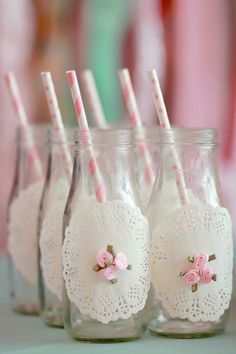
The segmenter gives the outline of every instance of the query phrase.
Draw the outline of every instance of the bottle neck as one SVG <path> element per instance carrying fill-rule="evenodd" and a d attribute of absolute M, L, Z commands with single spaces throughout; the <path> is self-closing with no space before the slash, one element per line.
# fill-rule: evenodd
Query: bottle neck
<path fill-rule="evenodd" d="M 128 203 L 138 205 L 139 201 L 137 187 L 134 172 L 134 146 L 124 147 L 117 147 L 114 145 L 105 144 L 102 146 L 93 145 L 93 150 L 96 157 L 97 164 L 101 177 L 102 182 L 105 188 L 106 197 L 106 201 L 109 201 L 117 199 L 122 200 Z M 90 153 L 89 148 L 82 147 L 76 152 L 75 159 L 75 166 L 80 169 L 80 173 L 75 173 L 73 178 L 79 177 L 78 183 L 80 192 L 82 195 L 93 196 L 95 183 L 94 178 L 91 173 L 89 164 L 90 158 Z"/>
<path fill-rule="evenodd" d="M 71 157 L 72 153 L 71 148 L 69 143 L 54 143 L 50 142 L 49 147 L 49 153 L 47 165 L 45 188 L 47 192 L 51 199 L 59 198 L 63 199 L 67 195 L 71 181 L 72 171 L 72 159 Z M 65 149 L 68 154 L 69 160 L 66 160 Z"/>
<path fill-rule="evenodd" d="M 39 144 L 39 145 L 35 144 L 33 149 L 30 150 L 25 143 L 21 143 L 18 145 L 17 172 L 17 178 L 20 189 L 23 189 L 32 184 L 38 181 L 43 181 L 45 177 L 46 168 L 48 155 L 48 150 L 46 145 Z M 35 163 L 36 155 L 37 153 L 37 160 L 40 165 L 41 172 L 40 176 L 35 167 Z"/>
<path fill-rule="evenodd" d="M 215 145 L 205 144 L 202 145 L 198 144 L 193 145 L 187 144 L 178 144 L 174 145 L 162 144 L 160 151 L 160 156 L 158 180 L 157 189 L 173 189 L 173 193 L 177 193 L 177 198 L 180 198 L 181 194 L 181 187 L 183 187 L 188 199 L 188 203 L 192 203 L 197 199 L 202 202 L 216 206 L 221 204 L 221 195 L 217 164 L 217 151 Z M 175 158 L 173 160 L 173 153 Z"/>
<path fill-rule="evenodd" d="M 72 170 L 72 162 L 73 148 L 72 148 L 70 143 L 50 143 L 49 146 L 49 154 L 50 166 L 47 167 L 50 168 L 50 178 L 58 179 L 61 178 L 67 178 L 68 180 L 68 176 L 67 169 Z"/>
<path fill-rule="evenodd" d="M 35 125 L 29 125 L 28 129 L 23 129 L 20 127 L 17 128 L 17 136 L 16 136 L 18 151 L 18 161 L 17 172 L 18 188 L 23 189 L 37 181 L 41 181 L 42 182 L 45 176 L 46 166 L 48 154 L 48 148 L 46 143 L 47 139 L 47 133 L 49 126 L 42 124 L 37 124 Z"/>

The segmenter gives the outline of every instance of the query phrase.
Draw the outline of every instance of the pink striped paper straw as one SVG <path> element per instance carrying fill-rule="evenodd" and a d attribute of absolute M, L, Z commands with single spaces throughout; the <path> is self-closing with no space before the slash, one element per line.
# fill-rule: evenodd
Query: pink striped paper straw
<path fill-rule="evenodd" d="M 93 74 L 90 70 L 84 70 L 81 74 L 82 82 L 85 92 L 87 100 L 92 116 L 97 127 L 101 129 L 106 129 L 108 128 L 108 124 L 107 124 L 102 106 L 98 93 L 96 85 Z"/>
<path fill-rule="evenodd" d="M 163 98 L 157 74 L 155 69 L 148 71 L 148 76 L 152 85 L 152 91 L 155 105 L 159 120 L 161 128 L 166 129 L 171 129 L 171 127 L 167 113 L 166 107 Z M 183 173 L 181 164 L 176 151 L 173 147 L 170 156 L 172 160 L 172 168 L 175 174 L 176 182 L 179 194 L 182 204 L 188 204 L 188 197 L 186 185 Z M 173 144 L 175 139 L 172 139 Z"/>
<path fill-rule="evenodd" d="M 70 183 L 71 180 L 72 170 L 72 161 L 70 152 L 68 148 L 67 142 L 66 135 L 58 102 L 54 86 L 50 72 L 42 72 L 41 75 L 49 109 L 54 129 L 58 139 L 61 152 L 61 156 L 63 161 L 66 174 Z"/>
<path fill-rule="evenodd" d="M 148 183 L 153 183 L 154 179 L 154 174 L 151 157 L 146 145 L 142 129 L 142 122 L 141 117 L 139 112 L 135 95 L 130 76 L 128 69 L 125 68 L 119 71 L 119 76 L 122 90 L 125 101 L 129 115 L 131 126 L 135 129 L 139 129 L 140 142 L 139 143 L 139 152 L 141 156 L 143 156 L 145 167 L 145 176 Z"/>
<path fill-rule="evenodd" d="M 25 141 L 26 141 L 29 158 L 35 171 L 37 179 L 42 179 L 44 176 L 40 158 L 37 150 L 35 146 L 31 130 L 28 121 L 27 115 L 23 103 L 14 74 L 13 72 L 9 72 L 4 75 L 6 85 L 8 90 L 12 105 L 14 111 L 19 121 L 19 125 L 25 137 Z"/>
<path fill-rule="evenodd" d="M 68 71 L 66 72 L 71 91 L 72 97 L 77 118 L 79 126 L 82 131 L 82 143 L 88 147 L 89 157 L 89 172 L 94 181 L 96 198 L 98 202 L 103 203 L 105 200 L 105 188 L 103 183 L 102 178 L 97 162 L 93 149 L 92 144 L 91 137 L 87 120 L 82 100 L 77 78 L 75 71 Z"/>

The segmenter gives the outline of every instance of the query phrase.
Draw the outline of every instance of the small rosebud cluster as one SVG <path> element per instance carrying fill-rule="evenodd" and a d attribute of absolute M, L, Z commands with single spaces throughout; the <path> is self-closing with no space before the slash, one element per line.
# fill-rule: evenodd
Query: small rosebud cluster
<path fill-rule="evenodd" d="M 116 254 L 113 248 L 113 246 L 109 245 L 108 244 L 107 248 L 103 248 L 99 250 L 97 254 L 96 259 L 97 264 L 93 267 L 93 270 L 100 273 L 104 279 L 108 280 L 113 284 L 117 282 L 118 281 L 117 279 L 119 270 L 131 270 L 131 265 L 128 264 L 127 259 L 124 253 L 120 252 Z"/>
<path fill-rule="evenodd" d="M 215 255 L 208 256 L 206 253 L 200 253 L 193 257 L 188 257 L 189 262 L 191 262 L 192 266 L 188 271 L 180 273 L 180 275 L 183 279 L 186 284 L 191 286 L 192 292 L 198 291 L 197 290 L 198 286 L 198 283 L 206 284 L 212 281 L 216 281 L 216 274 L 214 274 L 212 270 L 208 265 L 207 267 L 207 263 L 217 258 L 216 257 Z"/>

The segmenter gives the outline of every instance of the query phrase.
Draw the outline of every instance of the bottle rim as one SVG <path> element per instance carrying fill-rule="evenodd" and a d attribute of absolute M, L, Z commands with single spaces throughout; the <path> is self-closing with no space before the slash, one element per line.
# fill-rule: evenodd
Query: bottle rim
<path fill-rule="evenodd" d="M 16 128 L 16 139 L 19 143 L 24 145 L 31 136 L 33 140 L 35 145 L 45 145 L 47 142 L 47 137 L 49 128 L 50 130 L 51 124 L 49 123 L 30 123 L 28 124 L 29 130 L 25 131 L 19 124 Z"/>
<path fill-rule="evenodd" d="M 110 146 L 116 146 L 117 148 L 122 147 L 131 147 L 135 145 L 134 142 L 133 130 L 131 128 L 123 129 L 118 129 L 114 128 L 104 129 L 93 128 L 88 131 L 86 130 L 81 130 L 77 128 L 74 132 L 74 143 L 75 147 L 84 148 L 91 146 L 101 147 Z M 88 143 L 83 143 L 84 137 L 89 135 L 90 137 Z"/>
<path fill-rule="evenodd" d="M 47 134 L 48 144 L 51 145 L 61 145 L 65 144 L 72 145 L 74 144 L 74 137 L 76 128 L 72 126 L 65 126 L 63 136 L 59 136 L 57 131 L 52 127 L 49 128 Z"/>
<path fill-rule="evenodd" d="M 219 145 L 218 142 L 218 134 L 217 129 L 213 128 L 189 128 L 175 127 L 170 129 L 160 129 L 159 135 L 160 141 L 160 145 L 198 145 L 215 146 Z"/>

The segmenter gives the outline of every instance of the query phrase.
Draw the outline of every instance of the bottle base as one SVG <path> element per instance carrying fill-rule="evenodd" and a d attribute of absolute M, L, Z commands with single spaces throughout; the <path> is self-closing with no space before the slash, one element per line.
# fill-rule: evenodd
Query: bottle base
<path fill-rule="evenodd" d="M 215 336 L 220 334 L 224 332 L 224 328 L 220 324 L 216 324 L 208 322 L 199 322 L 193 323 L 188 321 L 182 320 L 173 320 L 165 323 L 156 324 L 155 326 L 149 325 L 148 329 L 151 334 L 154 335 L 162 336 L 170 338 L 179 339 L 192 339 L 205 338 Z"/>
<path fill-rule="evenodd" d="M 80 337 L 75 337 L 73 338 L 81 342 L 92 343 L 99 343 L 103 344 L 116 343 L 128 342 L 140 339 L 140 336 L 138 336 L 136 337 L 113 338 L 87 338 L 83 337 L 79 338 Z"/>
<path fill-rule="evenodd" d="M 140 328 L 126 328 L 127 330 L 126 332 L 122 326 L 116 326 L 112 325 L 103 327 L 104 325 L 100 327 L 95 323 L 90 323 L 86 325 L 85 324 L 81 325 L 72 328 L 66 326 L 67 331 L 73 339 L 78 340 L 83 342 L 98 343 L 110 343 L 127 342 L 137 340 L 145 333 L 146 327 Z"/>
<path fill-rule="evenodd" d="M 38 316 L 39 314 L 39 309 L 37 305 L 36 304 L 32 304 L 28 305 L 22 304 L 23 305 L 12 306 L 12 309 L 15 313 L 28 316 Z"/>
<path fill-rule="evenodd" d="M 55 311 L 55 309 L 51 309 L 51 310 L 44 311 L 40 314 L 43 321 L 47 326 L 57 328 L 64 328 L 64 324 L 63 320 L 62 311 Z"/>

